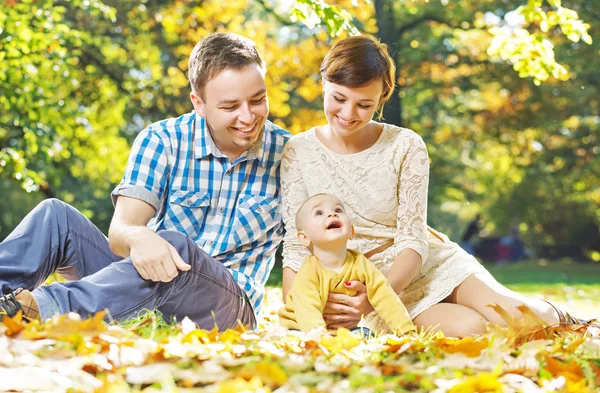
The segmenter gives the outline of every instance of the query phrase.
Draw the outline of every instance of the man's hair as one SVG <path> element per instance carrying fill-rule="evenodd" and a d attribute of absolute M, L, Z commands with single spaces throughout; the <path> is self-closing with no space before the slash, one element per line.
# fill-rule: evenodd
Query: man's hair
<path fill-rule="evenodd" d="M 335 44 L 330 50 L 322 62 L 320 69 L 321 77 L 326 81 L 348 87 L 362 87 L 381 78 L 383 84 L 383 91 L 377 109 L 382 117 L 382 109 L 393 93 L 395 86 L 395 73 L 396 67 L 394 62 L 387 50 L 387 45 L 369 36 L 362 35 L 345 38 Z"/>
<path fill-rule="evenodd" d="M 260 68 L 264 69 L 265 65 L 254 43 L 249 39 L 233 33 L 212 33 L 198 42 L 191 53 L 188 66 L 188 78 L 193 91 L 197 92 L 203 97 L 204 92 L 203 90 L 207 83 L 222 71 L 226 69 L 234 69 L 238 70 L 252 64 L 257 64 Z"/>
<path fill-rule="evenodd" d="M 302 224 L 301 215 L 302 211 L 309 201 L 319 196 L 331 196 L 339 200 L 339 198 L 338 198 L 331 194 L 323 193 L 319 193 L 312 196 L 305 200 L 298 210 L 297 210 L 295 218 L 296 230 L 301 232 L 303 223 Z M 343 204 L 340 199 L 340 201 L 341 202 L 343 206 Z"/>

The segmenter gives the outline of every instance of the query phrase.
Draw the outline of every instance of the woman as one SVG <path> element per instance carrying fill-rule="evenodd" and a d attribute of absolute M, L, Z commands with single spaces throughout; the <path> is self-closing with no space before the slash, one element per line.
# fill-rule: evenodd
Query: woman
<path fill-rule="evenodd" d="M 411 130 L 373 121 L 374 113 L 380 112 L 394 90 L 395 66 L 384 45 L 369 37 L 360 36 L 344 39 L 334 45 L 323 61 L 320 72 L 323 80 L 324 109 L 328 124 L 315 127 L 292 138 L 286 145 L 281 168 L 285 226 L 283 291 L 285 296 L 297 271 L 308 252 L 297 240 L 294 218 L 297 210 L 308 197 L 321 193 L 333 194 L 344 202 L 355 226 L 355 236 L 348 247 L 371 255 L 370 260 L 382 271 L 407 308 L 415 324 L 421 328 L 438 328 L 447 336 L 461 337 L 484 332 L 486 321 L 503 324 L 503 320 L 488 304 L 498 304 L 515 316 L 521 316 L 516 306 L 524 304 L 534 311 L 548 324 L 554 325 L 565 320 L 561 312 L 545 301 L 526 298 L 502 286 L 471 256 L 444 235 L 427 226 L 427 196 L 429 169 L 427 150 L 421 137 Z M 331 328 L 356 326 L 362 316 L 372 312 L 361 283 L 353 282 L 351 287 L 360 291 L 354 298 L 343 294 L 331 294 L 324 315 Z M 377 319 L 367 317 L 367 325 L 376 330 L 382 327 Z"/>

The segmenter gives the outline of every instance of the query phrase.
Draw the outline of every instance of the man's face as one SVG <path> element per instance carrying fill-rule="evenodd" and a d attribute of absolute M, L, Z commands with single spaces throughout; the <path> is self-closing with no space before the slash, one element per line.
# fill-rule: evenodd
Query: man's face
<path fill-rule="evenodd" d="M 313 245 L 318 247 L 325 248 L 329 245 L 341 246 L 346 244 L 347 240 L 351 238 L 353 234 L 353 230 L 350 218 L 348 216 L 341 201 L 337 198 L 331 195 L 318 195 L 309 200 L 302 208 L 300 219 L 301 225 L 301 229 L 299 233 L 299 238 L 302 244 L 306 246 Z"/>
<path fill-rule="evenodd" d="M 225 69 L 208 82 L 204 89 L 204 100 L 197 91 L 190 94 L 196 112 L 205 118 L 213 139 L 218 148 L 233 161 L 252 146 L 260 137 L 269 112 L 264 72 L 257 64 L 252 64 L 240 69 Z"/>

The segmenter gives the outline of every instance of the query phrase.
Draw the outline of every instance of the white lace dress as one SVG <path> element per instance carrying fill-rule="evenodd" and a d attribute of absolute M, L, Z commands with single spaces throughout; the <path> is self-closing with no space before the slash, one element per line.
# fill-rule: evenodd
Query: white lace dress
<path fill-rule="evenodd" d="M 295 221 L 296 211 L 308 197 L 321 193 L 333 194 L 342 200 L 355 228 L 355 237 L 349 243 L 348 247 L 364 253 L 394 239 L 394 245 L 370 258 L 371 262 L 386 275 L 398 254 L 406 248 L 412 249 L 421 255 L 423 263 L 420 272 L 404 291 L 399 295 L 413 319 L 423 311 L 447 297 L 458 285 L 470 275 L 478 272 L 487 273 L 481 264 L 444 235 L 427 226 L 427 196 L 429 176 L 429 160 L 423 139 L 411 130 L 385 124 L 382 134 L 372 147 L 356 154 L 338 154 L 325 147 L 316 136 L 314 128 L 290 138 L 285 147 L 281 169 L 283 204 L 283 215 L 286 232 L 283 251 L 283 265 L 297 272 L 309 251 L 298 242 Z M 371 317 L 366 321 L 366 325 L 377 330 L 381 322 Z"/>

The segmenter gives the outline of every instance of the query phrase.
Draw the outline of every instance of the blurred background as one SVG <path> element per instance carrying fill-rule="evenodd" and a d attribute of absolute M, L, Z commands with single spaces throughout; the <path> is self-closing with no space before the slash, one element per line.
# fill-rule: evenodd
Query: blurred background
<path fill-rule="evenodd" d="M 359 32 L 375 35 L 388 45 L 398 65 L 397 92 L 384 111 L 385 121 L 413 129 L 425 139 L 431 157 L 428 223 L 463 245 L 486 262 L 505 265 L 524 258 L 544 267 L 556 260 L 569 264 L 586 265 L 583 276 L 596 283 L 600 277 L 600 91 L 600 5 L 597 1 L 427 0 L 362 1 L 270 0 L 224 1 L 98 1 L 2 0 L 0 8 L 0 239 L 5 238 L 25 215 L 43 198 L 57 197 L 79 208 L 106 233 L 113 210 L 108 194 L 121 178 L 132 139 L 149 123 L 192 111 L 186 77 L 188 56 L 197 41 L 212 31 L 231 31 L 254 39 L 268 64 L 267 80 L 272 120 L 295 134 L 324 122 L 318 65 L 337 38 Z"/>

